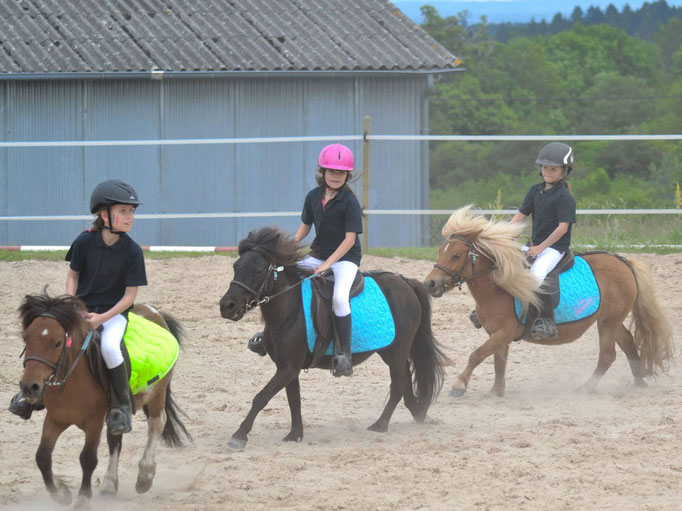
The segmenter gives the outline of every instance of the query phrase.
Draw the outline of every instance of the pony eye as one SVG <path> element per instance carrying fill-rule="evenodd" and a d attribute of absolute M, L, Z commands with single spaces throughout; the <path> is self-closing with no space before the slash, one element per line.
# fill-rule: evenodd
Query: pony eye
<path fill-rule="evenodd" d="M 60 340 L 56 342 L 54 347 L 57 348 L 61 347 L 63 341 L 61 340 Z"/>
<path fill-rule="evenodd" d="M 461 257 L 461 254 L 460 253 L 456 253 L 452 255 L 453 260 L 454 259 L 457 259 Z"/>

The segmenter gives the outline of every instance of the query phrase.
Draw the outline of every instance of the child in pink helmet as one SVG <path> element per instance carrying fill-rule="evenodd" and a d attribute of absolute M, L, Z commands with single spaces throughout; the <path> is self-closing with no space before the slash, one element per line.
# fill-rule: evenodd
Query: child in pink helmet
<path fill-rule="evenodd" d="M 313 225 L 315 226 L 315 237 L 310 247 L 311 251 L 298 265 L 321 273 L 331 269 L 334 274 L 334 288 L 332 309 L 342 351 L 334 357 L 333 374 L 337 376 L 348 376 L 352 375 L 351 346 L 351 327 L 350 290 L 358 270 L 361 259 L 361 248 L 359 235 L 362 231 L 362 211 L 356 196 L 348 185 L 354 166 L 354 159 L 351 149 L 341 144 L 332 144 L 323 148 L 318 157 L 317 181 L 318 185 L 308 193 L 305 199 L 301 216 L 302 221 L 295 234 L 295 240 L 300 242 L 309 234 Z M 249 342 L 249 348 L 260 354 L 266 354 L 258 333 Z"/>

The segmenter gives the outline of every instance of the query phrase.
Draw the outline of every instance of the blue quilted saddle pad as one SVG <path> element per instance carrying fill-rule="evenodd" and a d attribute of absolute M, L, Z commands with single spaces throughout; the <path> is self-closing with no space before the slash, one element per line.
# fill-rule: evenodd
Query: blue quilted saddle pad
<path fill-rule="evenodd" d="M 354 353 L 379 350 L 388 346 L 392 343 L 395 337 L 395 326 L 390 307 L 380 287 L 372 277 L 364 276 L 364 289 L 361 294 L 351 298 L 350 303 L 352 314 L 352 336 L 351 349 Z M 311 313 L 312 290 L 310 280 L 305 280 L 301 286 L 303 306 L 306 324 L 307 340 L 309 351 L 313 351 L 317 337 L 317 333 L 314 328 Z M 333 343 L 331 343 L 325 355 L 331 355 Z"/>
<path fill-rule="evenodd" d="M 554 310 L 556 324 L 581 320 L 596 313 L 600 305 L 600 291 L 592 270 L 588 263 L 581 257 L 575 256 L 573 268 L 559 274 L 560 294 L 560 302 Z M 515 309 L 517 318 L 521 319 L 521 312 L 522 308 L 520 302 L 515 298 Z M 521 322 L 525 325 L 525 318 Z"/>

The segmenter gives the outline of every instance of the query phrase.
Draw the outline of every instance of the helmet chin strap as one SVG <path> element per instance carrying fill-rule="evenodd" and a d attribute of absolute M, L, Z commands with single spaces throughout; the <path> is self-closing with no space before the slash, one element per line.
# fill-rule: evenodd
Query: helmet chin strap
<path fill-rule="evenodd" d="M 109 230 L 112 233 L 110 234 L 121 235 L 125 233 L 122 231 L 115 231 L 112 227 L 111 211 L 110 210 L 111 206 L 107 204 L 107 216 L 109 223 L 109 225 L 104 224 L 103 229 Z"/>

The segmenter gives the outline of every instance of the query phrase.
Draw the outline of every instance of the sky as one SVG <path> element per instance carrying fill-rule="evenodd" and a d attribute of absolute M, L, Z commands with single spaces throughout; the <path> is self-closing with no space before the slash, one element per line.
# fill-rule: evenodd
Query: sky
<path fill-rule="evenodd" d="M 477 22 L 481 15 L 486 15 L 489 23 L 514 22 L 529 22 L 532 18 L 539 22 L 543 19 L 549 22 L 557 12 L 561 12 L 564 16 L 568 17 L 576 6 L 580 6 L 585 12 L 589 6 L 598 6 L 603 11 L 612 3 L 620 12 L 627 3 L 634 11 L 644 4 L 646 0 L 491 0 L 469 0 L 465 1 L 453 0 L 434 0 L 430 1 L 418 0 L 392 0 L 392 2 L 417 23 L 421 23 L 421 14 L 419 9 L 420 5 L 431 5 L 435 7 L 441 16 L 445 17 L 466 10 L 470 13 L 469 21 L 473 23 Z M 682 0 L 666 0 L 669 6 L 682 7 Z"/>

